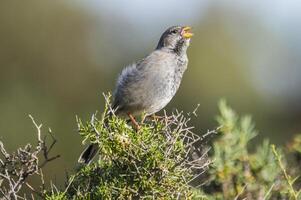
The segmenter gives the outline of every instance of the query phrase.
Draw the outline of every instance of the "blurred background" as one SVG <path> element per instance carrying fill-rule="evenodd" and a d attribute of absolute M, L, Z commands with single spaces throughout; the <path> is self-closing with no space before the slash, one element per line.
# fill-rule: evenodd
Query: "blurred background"
<path fill-rule="evenodd" d="M 145 56 L 154 49 L 163 31 L 168 27 L 174 25 L 192 25 L 194 34 L 188 53 L 190 62 L 179 91 L 176 96 L 166 109 L 170 113 L 175 107 L 186 112 L 191 111 L 200 103 L 198 118 L 194 121 L 196 132 L 203 133 L 216 126 L 215 117 L 218 111 L 217 102 L 224 97 L 237 112 L 252 115 L 259 131 L 259 136 L 256 142 L 263 138 L 269 138 L 273 143 L 284 144 L 295 134 L 301 132 L 301 1 L 259 0 L 252 1 L 200 0 L 190 0 L 182 1 L 172 0 L 132 1 L 112 0 L 56 0 L 50 1 L 28 0 L 26 1 L 0 1 L 0 138 L 10 151 L 21 145 L 36 141 L 36 130 L 27 114 L 32 114 L 38 122 L 43 123 L 45 132 L 49 126 L 59 140 L 55 150 L 63 156 L 46 167 L 47 178 L 55 179 L 58 184 L 63 184 L 65 171 L 73 170 L 82 149 L 80 137 L 76 132 L 75 115 L 87 120 L 96 110 L 103 111 L 102 92 L 108 92 L 113 90 L 118 73 L 126 65 Z"/>

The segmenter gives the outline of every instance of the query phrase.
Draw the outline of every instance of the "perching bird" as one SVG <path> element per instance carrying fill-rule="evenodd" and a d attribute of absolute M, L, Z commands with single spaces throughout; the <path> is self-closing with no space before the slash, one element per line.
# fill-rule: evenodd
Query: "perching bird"
<path fill-rule="evenodd" d="M 182 77 L 188 65 L 187 50 L 193 33 L 191 33 L 191 27 L 187 26 L 174 26 L 167 29 L 162 35 L 155 50 L 142 60 L 124 68 L 119 76 L 114 94 L 114 98 L 112 106 L 117 116 L 128 116 L 135 125 L 138 126 L 137 122 L 135 121 L 134 116 L 140 115 L 144 112 L 147 117 L 159 111 L 168 104 L 176 93 L 180 85 Z M 88 164 L 98 151 L 98 144 L 92 144 L 86 148 L 79 158 L 79 162 Z"/>

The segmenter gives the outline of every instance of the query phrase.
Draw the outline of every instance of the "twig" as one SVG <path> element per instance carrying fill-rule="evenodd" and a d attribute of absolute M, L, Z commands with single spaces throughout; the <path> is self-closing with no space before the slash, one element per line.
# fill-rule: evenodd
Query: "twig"
<path fill-rule="evenodd" d="M 28 144 L 23 147 L 18 148 L 16 152 L 11 154 L 7 152 L 2 142 L 0 140 L 0 153 L 4 158 L 0 160 L 0 177 L 2 177 L 3 184 L 0 185 L 0 191 L 5 199 L 13 200 L 24 199 L 27 197 L 18 195 L 24 184 L 32 191 L 42 197 L 43 193 L 35 189 L 26 181 L 29 176 L 36 175 L 40 176 L 42 181 L 42 186 L 44 183 L 43 176 L 41 168 L 45 166 L 49 162 L 59 157 L 59 155 L 49 157 L 50 152 L 56 143 L 56 140 L 52 134 L 50 128 L 48 133 L 51 137 L 53 141 L 48 147 L 46 144 L 46 135 L 42 140 L 42 133 L 41 129 L 43 124 L 37 124 L 34 119 L 30 114 L 29 116 L 37 131 L 37 136 L 38 144 L 34 147 L 30 144 Z M 39 160 L 38 158 L 41 153 L 44 157 L 44 161 L 39 166 Z M 44 185 L 43 187 L 42 189 L 45 189 Z"/>

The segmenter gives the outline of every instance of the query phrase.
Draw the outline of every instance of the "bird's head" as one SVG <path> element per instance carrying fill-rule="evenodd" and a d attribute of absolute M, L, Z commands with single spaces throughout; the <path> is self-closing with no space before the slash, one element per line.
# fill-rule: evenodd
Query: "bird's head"
<path fill-rule="evenodd" d="M 180 55 L 181 54 L 186 53 L 186 51 L 189 45 L 190 41 L 190 39 L 193 35 L 193 33 L 191 33 L 191 27 L 187 26 L 175 26 L 168 28 L 162 35 L 157 46 L 157 49 L 161 49 L 164 48 L 172 51 Z"/>

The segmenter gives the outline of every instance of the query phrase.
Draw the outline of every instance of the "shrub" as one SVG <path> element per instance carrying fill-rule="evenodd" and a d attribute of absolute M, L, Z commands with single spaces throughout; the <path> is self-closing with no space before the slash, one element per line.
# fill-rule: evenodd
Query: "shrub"
<path fill-rule="evenodd" d="M 47 146 L 45 140 L 41 135 L 41 125 L 38 125 L 33 121 L 38 131 L 38 142 L 37 146 L 28 145 L 11 154 L 6 151 L 1 141 L 0 145 L 1 154 L 0 161 L 0 191 L 4 199 L 27 199 L 20 191 L 22 187 L 26 188 L 31 192 L 33 197 L 51 200 L 86 199 L 205 199 L 301 199 L 300 181 L 297 179 L 300 174 L 301 136 L 297 135 L 287 148 L 277 148 L 267 140 L 255 146 L 252 140 L 257 134 L 250 116 L 239 117 L 223 100 L 219 105 L 220 113 L 217 118 L 219 128 L 202 135 L 195 134 L 189 123 L 192 114 L 185 115 L 181 112 L 176 112 L 170 115 L 165 114 L 159 118 L 151 118 L 140 124 L 140 129 L 136 130 L 130 122 L 114 115 L 110 107 L 109 98 L 106 98 L 107 103 L 104 111 L 101 115 L 93 114 L 90 121 L 84 122 L 77 117 L 78 131 L 83 138 L 83 143 L 87 142 L 99 145 L 99 158 L 89 165 L 81 165 L 68 177 L 64 188 L 56 188 L 53 184 L 50 189 L 44 187 L 43 179 L 40 189 L 33 188 L 29 183 L 27 178 L 33 175 L 42 176 L 42 167 L 59 156 L 48 157 L 48 155 L 56 141 L 53 137 L 53 143 Z M 44 162 L 38 159 L 38 154 L 44 155 Z"/>
<path fill-rule="evenodd" d="M 219 136 L 212 144 L 213 148 L 209 155 L 213 161 L 208 172 L 208 181 L 201 189 L 200 194 L 204 194 L 207 199 L 296 199 L 301 198 L 300 194 L 294 186 L 294 180 L 288 175 L 288 171 L 292 172 L 293 166 L 287 171 L 285 166 L 287 162 L 281 150 L 276 150 L 274 145 L 271 146 L 269 141 L 265 140 L 252 151 L 249 149 L 252 144 L 251 141 L 257 134 L 250 116 L 239 117 L 223 100 L 219 105 L 220 113 L 217 120 L 221 127 Z M 300 176 L 300 167 L 298 173 Z M 297 150 L 297 143 L 295 147 Z"/>
<path fill-rule="evenodd" d="M 78 119 L 78 130 L 84 140 L 98 145 L 100 158 L 95 162 L 89 165 L 80 168 L 72 182 L 66 195 L 69 199 L 73 198 L 92 199 L 175 199 L 179 198 L 190 199 L 192 196 L 192 188 L 189 184 L 197 174 L 191 173 L 197 168 L 200 174 L 209 164 L 204 156 L 192 158 L 192 153 L 197 151 L 193 144 L 202 138 L 190 131 L 192 128 L 187 125 L 189 118 L 178 112 L 169 116 L 166 115 L 160 119 L 156 119 L 148 120 L 140 126 L 139 130 L 135 130 L 126 120 L 118 117 L 109 113 L 111 107 L 107 106 L 100 119 L 93 115 L 91 120 L 85 123 Z"/>

